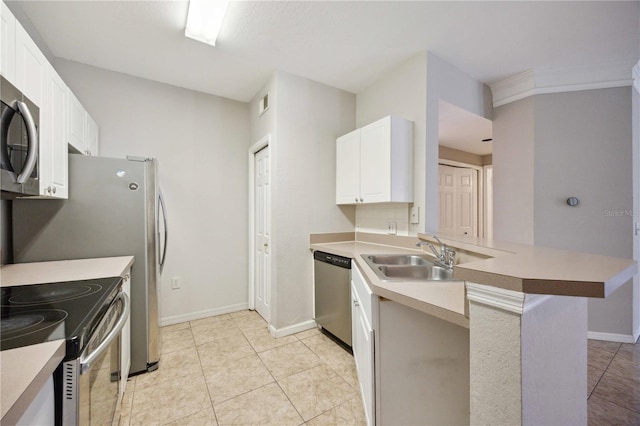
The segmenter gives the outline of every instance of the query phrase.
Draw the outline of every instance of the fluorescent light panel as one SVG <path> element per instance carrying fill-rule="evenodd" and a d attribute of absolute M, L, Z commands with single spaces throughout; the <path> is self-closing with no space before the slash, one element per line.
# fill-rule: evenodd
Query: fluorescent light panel
<path fill-rule="evenodd" d="M 187 20 L 185 32 L 185 36 L 214 46 L 224 18 L 229 2 L 228 0 L 190 0 L 189 3 Z"/>

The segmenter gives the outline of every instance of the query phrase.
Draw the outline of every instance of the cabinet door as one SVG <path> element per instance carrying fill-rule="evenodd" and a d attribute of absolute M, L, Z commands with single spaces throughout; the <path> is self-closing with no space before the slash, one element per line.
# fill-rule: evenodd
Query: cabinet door
<path fill-rule="evenodd" d="M 67 86 L 64 82 L 50 65 L 48 74 L 46 100 L 45 104 L 46 108 L 45 115 L 49 118 L 49 122 L 51 126 L 49 130 L 49 143 L 51 146 L 51 155 L 50 159 L 51 169 L 51 180 L 52 196 L 56 198 L 68 198 L 69 194 L 68 175 L 69 149 L 67 145 Z"/>
<path fill-rule="evenodd" d="M 16 43 L 16 87 L 34 103 L 42 108 L 43 103 L 46 67 L 48 63 L 45 57 L 34 43 L 21 25 L 16 21 L 15 25 Z"/>
<path fill-rule="evenodd" d="M 391 200 L 391 154 L 390 150 L 391 142 L 390 137 L 391 125 L 390 116 L 361 128 L 360 145 L 360 157 L 361 161 L 360 180 L 360 195 L 364 203 L 387 202 Z"/>
<path fill-rule="evenodd" d="M 360 196 L 360 131 L 356 130 L 338 138 L 336 142 L 336 204 L 354 204 L 359 202 Z"/>
<path fill-rule="evenodd" d="M 99 129 L 98 125 L 88 113 L 86 115 L 86 130 L 85 132 L 87 148 L 87 154 L 89 155 L 98 156 L 99 152 Z"/>
<path fill-rule="evenodd" d="M 67 92 L 67 124 L 67 140 L 72 149 L 79 153 L 83 154 L 87 154 L 87 147 L 85 135 L 86 127 L 86 111 L 82 105 L 70 89 Z"/>
<path fill-rule="evenodd" d="M 367 320 L 366 316 L 354 287 L 352 283 L 352 331 L 353 339 L 352 346 L 365 413 L 368 425 L 374 424 L 374 420 L 373 416 L 375 411 L 374 402 L 374 337 L 372 328 Z"/>
<path fill-rule="evenodd" d="M 40 193 L 47 196 L 64 199 L 68 198 L 68 151 L 66 135 L 66 104 L 67 88 L 64 82 L 51 66 L 47 63 L 47 75 L 45 85 L 45 94 L 41 111 L 40 132 Z"/>
<path fill-rule="evenodd" d="M 5 4 L 4 2 L 1 2 L 0 19 L 0 35 L 1 43 L 0 68 L 0 72 L 4 77 L 15 85 L 16 85 L 16 67 L 15 32 L 16 20 L 12 13 Z"/>

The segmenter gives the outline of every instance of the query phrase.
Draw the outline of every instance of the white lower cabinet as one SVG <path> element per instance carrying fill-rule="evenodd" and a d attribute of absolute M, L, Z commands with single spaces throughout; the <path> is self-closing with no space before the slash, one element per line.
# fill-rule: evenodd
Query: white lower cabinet
<path fill-rule="evenodd" d="M 351 297 L 352 301 L 352 346 L 367 423 L 369 425 L 375 424 L 375 392 L 374 361 L 374 338 L 372 309 L 376 304 L 377 297 L 372 294 L 362 275 L 353 263 L 352 268 Z"/>

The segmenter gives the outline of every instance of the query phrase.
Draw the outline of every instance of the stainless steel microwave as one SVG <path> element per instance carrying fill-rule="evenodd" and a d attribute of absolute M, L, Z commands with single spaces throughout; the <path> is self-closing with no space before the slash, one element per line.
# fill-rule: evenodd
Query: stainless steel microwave
<path fill-rule="evenodd" d="M 39 121 L 39 108 L 6 79 L 0 76 L 0 96 L 1 100 L 0 125 L 1 146 L 0 151 L 0 182 L 2 194 L 2 198 L 11 198 L 19 196 L 39 195 L 38 139 Z"/>

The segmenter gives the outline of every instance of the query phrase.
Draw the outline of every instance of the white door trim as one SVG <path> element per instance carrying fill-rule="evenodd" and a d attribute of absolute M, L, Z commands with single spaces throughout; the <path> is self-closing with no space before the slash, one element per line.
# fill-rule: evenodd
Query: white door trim
<path fill-rule="evenodd" d="M 248 295 L 248 309 L 255 310 L 255 285 L 254 280 L 255 258 L 254 254 L 255 234 L 255 202 L 254 198 L 255 194 L 254 186 L 255 178 L 255 153 L 270 145 L 271 135 L 267 134 L 249 148 L 248 158 L 249 174 L 249 198 L 248 202 L 249 208 L 249 248 Z"/>

